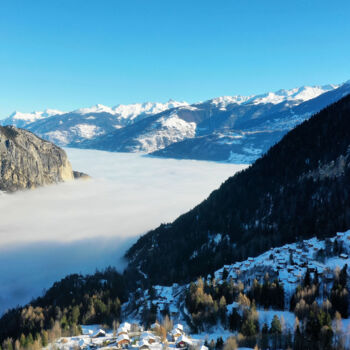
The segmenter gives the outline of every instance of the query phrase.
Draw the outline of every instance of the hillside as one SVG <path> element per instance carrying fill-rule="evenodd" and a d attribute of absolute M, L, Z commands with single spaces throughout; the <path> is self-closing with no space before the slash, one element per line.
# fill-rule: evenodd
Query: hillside
<path fill-rule="evenodd" d="M 345 230 L 350 227 L 350 198 L 348 194 L 350 190 L 349 148 L 350 142 L 350 95 L 323 110 L 291 131 L 278 143 L 246 170 L 230 178 L 205 201 L 170 224 L 163 225 L 141 237 L 127 252 L 130 273 L 135 271 L 135 267 L 141 271 L 138 277 L 147 276 L 147 283 L 151 284 L 160 283 L 185 282 L 197 276 L 210 273 L 224 264 L 254 256 L 271 247 L 295 241 L 300 238 L 321 237 Z"/>
<path fill-rule="evenodd" d="M 0 127 L 0 191 L 12 192 L 17 190 L 34 188 L 40 186 L 71 180 L 75 177 L 82 177 L 84 174 L 77 172 L 73 172 L 65 151 L 50 142 L 41 139 L 30 132 L 10 126 L 4 127 Z"/>

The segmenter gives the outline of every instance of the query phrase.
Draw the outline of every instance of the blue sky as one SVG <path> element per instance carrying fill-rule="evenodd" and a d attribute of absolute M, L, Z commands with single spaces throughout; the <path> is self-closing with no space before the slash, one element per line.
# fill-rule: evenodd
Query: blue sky
<path fill-rule="evenodd" d="M 149 101 L 165 101 L 171 98 L 193 102 L 223 95 L 259 93 L 303 85 L 337 83 L 350 79 L 350 1 L 278 0 L 200 0 L 175 1 L 159 0 L 44 0 L 0 0 L 0 119 L 15 110 L 28 111 L 50 108 L 68 110 L 100 103 L 112 106 L 117 104 Z"/>

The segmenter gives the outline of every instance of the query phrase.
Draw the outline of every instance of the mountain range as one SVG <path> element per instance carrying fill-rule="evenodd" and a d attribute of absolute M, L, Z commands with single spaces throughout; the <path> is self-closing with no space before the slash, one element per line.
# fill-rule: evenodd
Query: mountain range
<path fill-rule="evenodd" d="M 101 105 L 80 109 L 70 112 L 47 110 L 43 112 L 24 113 L 16 112 L 9 117 L 1 121 L 1 125 L 12 125 L 28 129 L 43 138 L 62 146 L 96 149 L 118 152 L 140 152 L 159 157 L 179 158 L 220 161 L 236 163 L 251 163 L 264 153 L 290 130 L 323 108 L 350 93 L 350 82 L 339 85 L 329 85 L 312 87 L 308 86 L 258 95 L 246 96 L 227 96 L 215 98 L 207 101 L 191 104 L 171 100 L 166 103 L 151 103 L 119 105 L 113 108 Z"/>
<path fill-rule="evenodd" d="M 190 279 L 210 273 L 222 265 L 254 256 L 273 247 L 296 241 L 302 238 L 323 237 L 350 228 L 350 95 L 346 97 L 324 109 L 292 130 L 251 166 L 230 178 L 226 181 L 203 202 L 171 223 L 161 225 L 140 238 L 128 251 L 130 278 L 138 273 L 138 278 L 143 279 L 146 275 L 146 283 L 155 284 L 164 284 L 186 282 Z"/>

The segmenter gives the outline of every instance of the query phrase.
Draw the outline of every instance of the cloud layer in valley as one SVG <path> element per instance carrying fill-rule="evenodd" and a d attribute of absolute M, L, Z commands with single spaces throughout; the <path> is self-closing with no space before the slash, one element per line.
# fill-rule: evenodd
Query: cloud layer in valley
<path fill-rule="evenodd" d="M 88 181 L 78 181 L 45 187 L 32 191 L 0 196 L 0 313 L 10 306 L 23 303 L 40 294 L 43 288 L 48 288 L 54 281 L 74 272 L 88 273 L 109 265 L 122 269 L 125 263 L 121 260 L 124 252 L 140 235 L 164 222 L 169 222 L 204 199 L 227 178 L 245 166 L 185 160 L 158 159 L 133 154 L 113 153 L 97 151 L 68 149 L 67 153 L 75 170 L 84 171 L 94 178 Z"/>

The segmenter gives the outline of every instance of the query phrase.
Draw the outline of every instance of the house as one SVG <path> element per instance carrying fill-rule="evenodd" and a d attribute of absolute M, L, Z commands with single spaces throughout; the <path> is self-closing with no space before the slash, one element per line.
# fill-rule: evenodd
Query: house
<path fill-rule="evenodd" d="M 125 327 L 119 327 L 117 331 L 117 336 L 124 334 L 124 335 L 128 335 L 128 329 Z"/>
<path fill-rule="evenodd" d="M 147 340 L 144 339 L 140 341 L 139 344 L 139 349 L 142 350 L 148 350 L 150 347 L 150 345 Z"/>
<path fill-rule="evenodd" d="M 171 333 L 172 336 L 174 341 L 176 341 L 182 334 L 181 330 L 180 330 L 176 328 L 177 329 L 173 329 Z"/>
<path fill-rule="evenodd" d="M 104 330 L 100 329 L 92 335 L 92 339 L 93 338 L 105 337 L 106 336 L 106 332 Z"/>
<path fill-rule="evenodd" d="M 192 340 L 185 335 L 183 334 L 176 340 L 176 344 L 175 342 L 177 348 L 187 348 L 192 345 Z"/>
<path fill-rule="evenodd" d="M 130 340 L 129 336 L 125 334 L 121 334 L 117 339 L 116 342 L 119 347 L 128 347 L 129 343 L 130 345 Z"/>
<path fill-rule="evenodd" d="M 140 336 L 141 341 L 142 340 L 145 340 L 148 344 L 152 344 L 156 342 L 157 342 L 157 337 L 155 336 L 151 333 L 146 332 L 144 333 Z"/>
<path fill-rule="evenodd" d="M 176 324 L 174 327 L 174 329 L 178 329 L 179 330 L 183 333 L 184 329 L 182 324 Z"/>
<path fill-rule="evenodd" d="M 129 333 L 131 330 L 131 324 L 127 322 L 124 322 L 120 324 L 119 328 L 125 328 Z"/>

